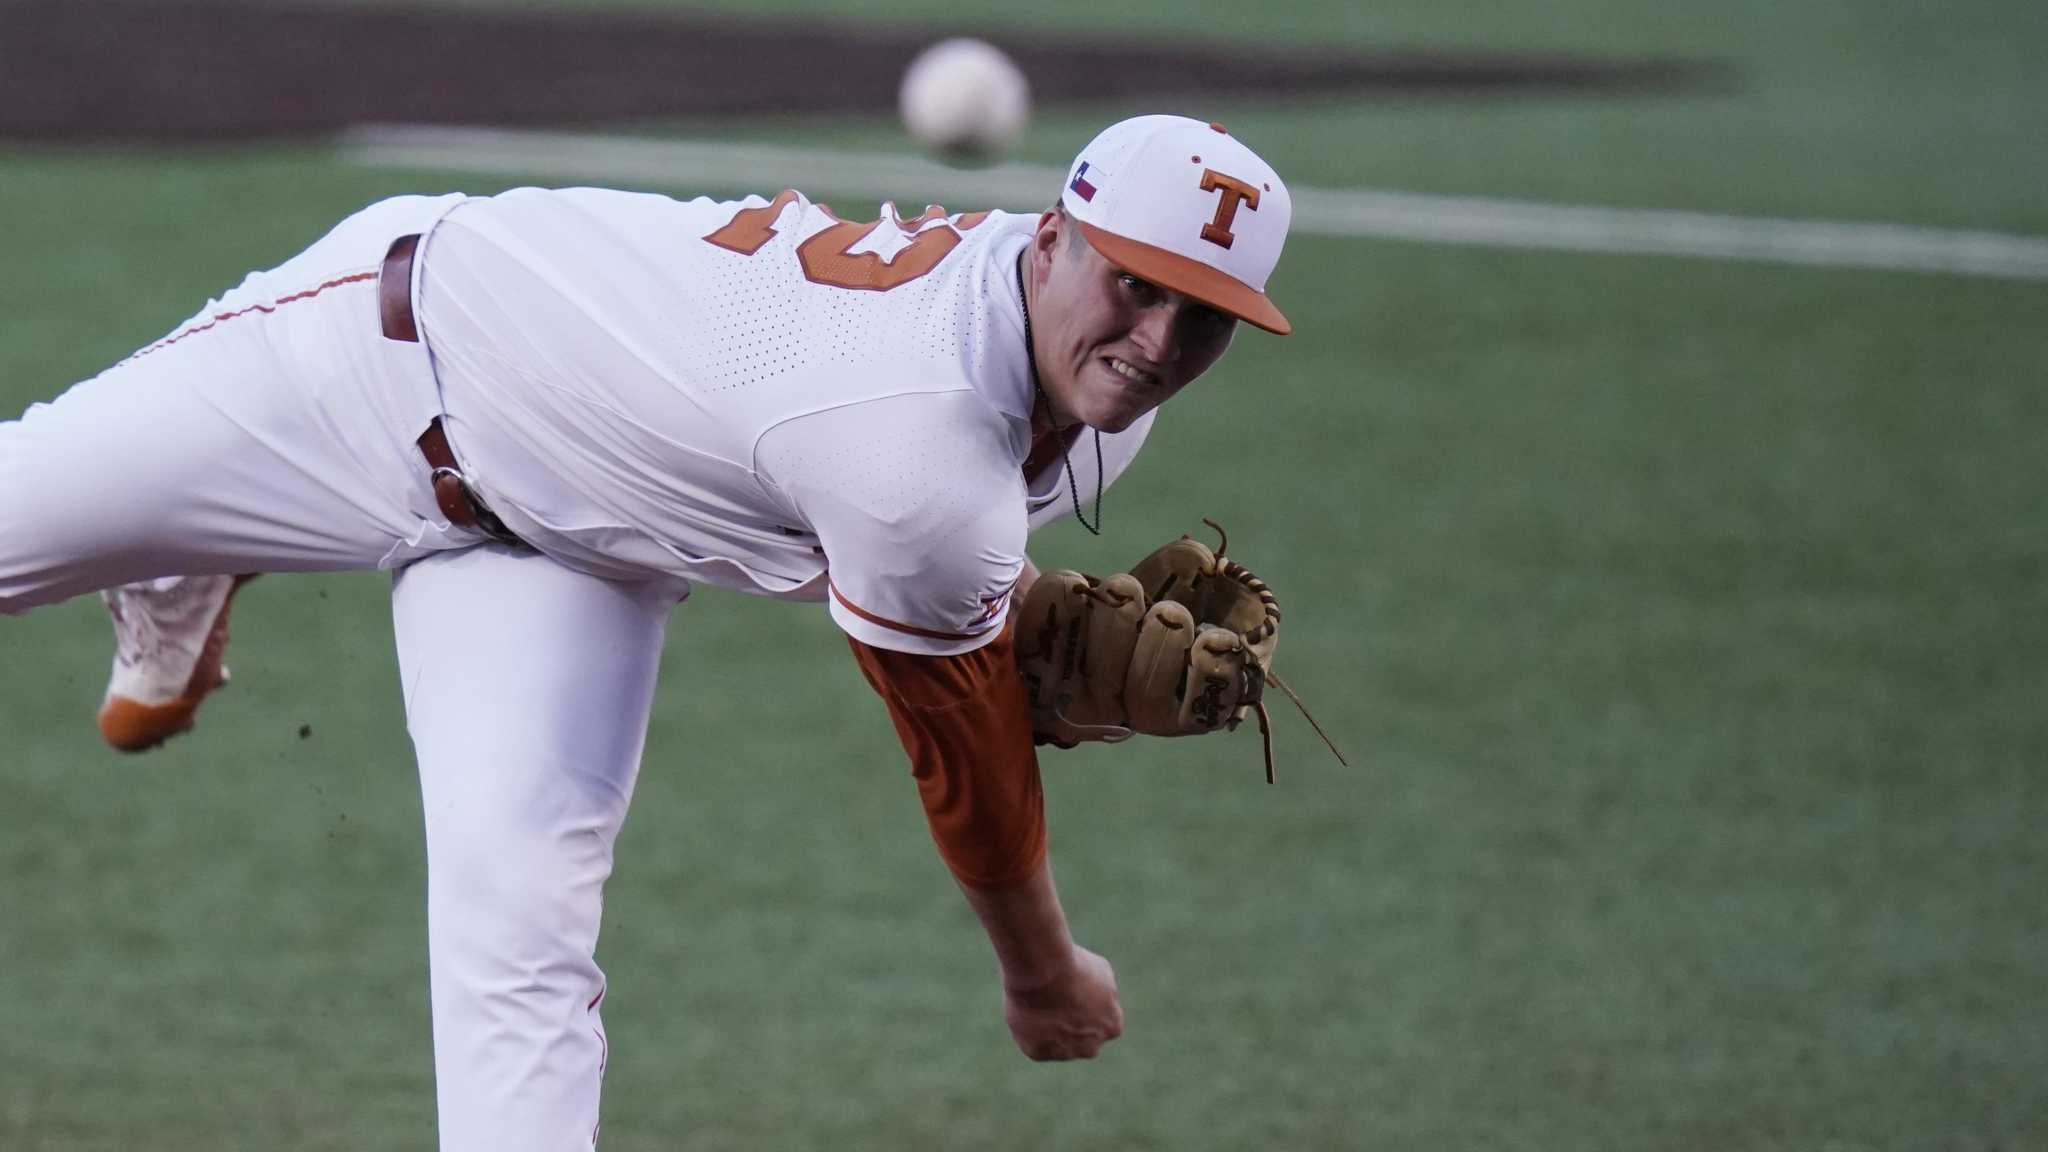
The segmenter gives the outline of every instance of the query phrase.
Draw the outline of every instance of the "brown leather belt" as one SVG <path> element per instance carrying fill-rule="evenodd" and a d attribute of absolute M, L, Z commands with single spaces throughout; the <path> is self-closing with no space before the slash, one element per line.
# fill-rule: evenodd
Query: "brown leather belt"
<path fill-rule="evenodd" d="M 452 524 L 476 530 L 499 542 L 516 545 L 524 544 L 467 484 L 447 438 L 441 416 L 436 416 L 416 442 L 429 467 L 436 506 Z M 393 240 L 382 263 L 378 283 L 380 320 L 383 335 L 390 340 L 418 343 L 420 339 L 412 303 L 413 262 L 421 235 L 409 234 Z"/>

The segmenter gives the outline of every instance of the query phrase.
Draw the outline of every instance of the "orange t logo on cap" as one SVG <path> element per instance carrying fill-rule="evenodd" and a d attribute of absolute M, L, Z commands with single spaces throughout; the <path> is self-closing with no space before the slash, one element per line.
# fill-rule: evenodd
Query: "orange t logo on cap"
<path fill-rule="evenodd" d="M 1230 228 L 1241 200 L 1250 211 L 1258 208 L 1260 193 L 1258 189 L 1249 184 L 1211 169 L 1204 169 L 1200 185 L 1202 191 L 1222 191 L 1215 216 L 1212 221 L 1203 225 L 1200 234 L 1202 238 L 1227 249 L 1231 247 L 1235 237 Z"/>

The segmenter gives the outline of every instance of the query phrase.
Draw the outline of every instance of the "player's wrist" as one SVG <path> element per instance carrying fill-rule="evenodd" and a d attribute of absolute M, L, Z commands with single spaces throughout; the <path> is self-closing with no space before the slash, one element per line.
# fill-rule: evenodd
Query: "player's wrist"
<path fill-rule="evenodd" d="M 1065 938 L 1054 948 L 1048 948 L 1044 955 L 1027 960 L 1003 960 L 1000 965 L 1002 986 L 1006 996 L 1023 1003 L 1053 998 L 1063 989 L 1071 986 L 1079 972 L 1080 948 L 1069 938 Z"/>
<path fill-rule="evenodd" d="M 1041 861 L 1040 866 L 1020 884 L 998 889 L 976 889 L 962 885 L 962 889 L 984 927 L 997 960 L 1001 981 L 1007 993 L 1030 993 L 1071 980 L 1078 961 L 1078 949 L 1072 937 L 1052 881 L 1049 862 Z"/>

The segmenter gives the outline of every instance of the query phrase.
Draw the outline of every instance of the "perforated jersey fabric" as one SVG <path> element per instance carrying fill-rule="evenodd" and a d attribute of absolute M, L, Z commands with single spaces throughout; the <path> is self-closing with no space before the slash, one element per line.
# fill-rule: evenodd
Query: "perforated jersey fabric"
<path fill-rule="evenodd" d="M 423 244 L 415 304 L 457 455 L 481 495 L 519 536 L 567 564 L 609 578 L 700 582 L 760 595 L 827 602 L 842 629 L 874 647 L 943 654 L 971 651 L 996 635 L 1032 529 L 1069 512 L 1061 466 L 1023 478 L 1033 394 L 1014 270 L 1035 218 L 1006 212 L 902 217 L 888 204 L 873 224 L 850 225 L 797 193 L 720 202 L 591 189 L 523 190 L 463 202 Z M 1106 481 L 1122 473 L 1149 432 L 1151 416 L 1103 440 Z M 1073 453 L 1077 483 L 1093 492 L 1093 447 Z"/>

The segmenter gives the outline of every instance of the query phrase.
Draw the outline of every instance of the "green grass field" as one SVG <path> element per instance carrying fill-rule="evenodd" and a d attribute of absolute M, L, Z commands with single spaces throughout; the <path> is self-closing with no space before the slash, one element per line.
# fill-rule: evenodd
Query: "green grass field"
<path fill-rule="evenodd" d="M 702 591 L 676 619 L 637 803 L 606 903 L 607 1151 L 671 1149 L 2023 1149 L 2048 1147 L 2048 697 L 2048 284 L 1321 239 L 1295 242 L 1273 287 L 1298 335 L 1245 334 L 1214 376 L 1166 411 L 1147 457 L 1109 496 L 1104 540 L 1065 524 L 1037 540 L 1040 561 L 1102 568 L 1213 516 L 1288 605 L 1280 666 L 1354 760 L 1340 769 L 1294 716 L 1277 713 L 1280 786 L 1262 784 L 1255 734 L 1046 755 L 1057 869 L 1078 936 L 1118 965 L 1129 1032 L 1093 1064 L 1032 1066 L 1010 1047 L 983 939 L 930 848 L 896 740 L 824 613 Z M 415 1149 L 433 1146 L 419 808 L 391 653 L 385 576 L 262 580 L 236 609 L 235 678 L 192 736 L 136 761 L 103 752 L 91 727 L 109 648 L 101 610 L 84 600 L 0 623 L 0 1150 Z M 2048 232 L 2048 15 L 2022 2 L 1655 6 L 1593 0 L 1521 8 L 1400 2 L 1286 7 L 1255 34 L 1350 43 L 1705 55 L 1735 66 L 1737 91 L 1643 99 L 1262 104 L 1226 118 L 1300 183 Z M 373 196 L 450 186 L 449 176 L 351 170 L 311 146 L 182 153 L 0 151 L 0 410 L 10 414 L 154 338 L 249 268 L 274 264 Z M 1065 27 L 1249 30 L 1237 5 L 1056 2 L 1033 12 Z M 1120 109 L 1057 103 L 1022 152 L 1057 164 Z M 763 137 L 896 143 L 880 120 L 758 125 Z M 954 8 L 905 0 L 881 18 L 958 23 Z"/>

